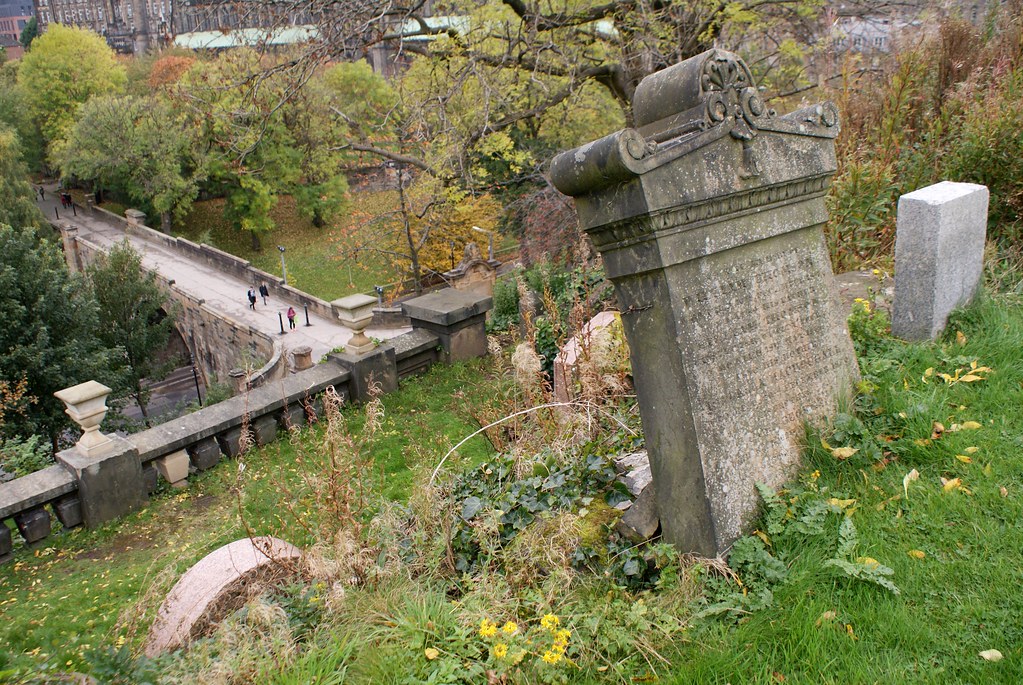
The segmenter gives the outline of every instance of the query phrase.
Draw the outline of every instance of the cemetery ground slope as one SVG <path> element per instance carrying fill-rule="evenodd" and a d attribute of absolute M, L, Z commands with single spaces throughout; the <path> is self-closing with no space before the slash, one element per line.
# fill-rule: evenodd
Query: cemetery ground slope
<path fill-rule="evenodd" d="M 908 344 L 875 334 L 860 361 L 863 379 L 855 416 L 838 417 L 834 429 L 811 437 L 799 477 L 770 498 L 757 536 L 743 538 L 744 560 L 732 560 L 739 577 L 723 576 L 697 561 L 652 592 L 633 595 L 581 577 L 559 588 L 553 601 L 580 662 L 586 654 L 603 653 L 608 670 L 553 670 L 571 682 L 617 682 L 614 665 L 635 655 L 610 656 L 634 635 L 648 635 L 632 673 L 654 683 L 1023 683 L 1023 592 L 1023 416 L 1019 411 L 1023 397 L 1023 297 L 996 295 L 953 317 L 945 339 L 933 344 Z M 312 531 L 290 524 L 278 492 L 299 483 L 306 441 L 321 439 L 311 431 L 292 443 L 284 440 L 246 457 L 244 473 L 228 463 L 196 479 L 187 491 L 156 496 L 146 510 L 98 531 L 73 532 L 46 548 L 19 552 L 14 562 L 0 568 L 1 642 L 9 652 L 8 663 L 19 667 L 88 670 L 98 662 L 92 648 L 101 645 L 139 647 L 153 612 L 176 577 L 206 552 L 243 534 L 238 507 L 255 533 L 282 534 L 303 547 L 312 542 Z M 476 625 L 460 625 L 452 618 L 467 605 L 452 602 L 440 585 L 401 576 L 380 585 L 348 590 L 345 606 L 306 633 L 299 657 L 261 662 L 263 682 L 297 682 L 301 669 L 330 663 L 343 682 L 390 682 L 460 664 L 448 656 L 464 642 L 480 640 Z M 399 500 L 409 496 L 414 473 L 431 468 L 447 448 L 476 427 L 464 408 L 496 398 L 506 388 L 484 362 L 438 371 L 384 399 L 388 420 L 371 454 L 385 478 L 373 478 L 373 488 Z M 495 570 L 471 595 L 484 615 L 501 617 L 510 608 L 506 584 Z M 688 625 L 678 640 L 651 638 L 647 631 L 666 606 Z M 616 632 L 579 645 L 591 627 L 610 622 Z M 234 655 L 201 649 L 209 669 Z M 310 615 L 294 593 L 287 606 L 291 618 Z M 463 455 L 462 467 L 485 457 L 483 444 Z M 459 641 L 434 640 L 449 628 Z M 247 644 L 250 657 L 262 643 Z"/>

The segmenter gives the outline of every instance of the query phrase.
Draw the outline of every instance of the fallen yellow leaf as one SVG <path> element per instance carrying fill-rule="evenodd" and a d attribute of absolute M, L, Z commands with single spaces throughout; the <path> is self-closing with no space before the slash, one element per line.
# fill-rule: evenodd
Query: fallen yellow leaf
<path fill-rule="evenodd" d="M 1007 497 L 1008 495 L 1008 489 L 1003 486 L 1001 487 L 1000 488 L 1000 493 L 1003 498 Z"/>
<path fill-rule="evenodd" d="M 425 657 L 429 660 L 434 660 L 438 658 L 440 653 L 437 649 L 433 648 L 425 648 L 424 653 Z"/>
<path fill-rule="evenodd" d="M 903 478 L 903 483 L 905 496 L 908 498 L 908 487 L 909 483 L 918 480 L 920 475 L 918 471 L 914 468 Z"/>
<path fill-rule="evenodd" d="M 907 551 L 907 554 L 911 557 L 918 559 L 923 559 L 926 557 L 926 553 L 921 550 L 915 549 Z"/>
<path fill-rule="evenodd" d="M 998 650 L 994 649 L 980 651 L 979 656 L 988 661 L 995 662 L 1000 661 L 1003 657 L 1002 653 Z"/>
<path fill-rule="evenodd" d="M 876 559 L 869 557 L 859 557 L 855 560 L 859 563 L 869 567 L 876 567 L 880 565 Z"/>
<path fill-rule="evenodd" d="M 958 455 L 958 454 L 954 457 L 961 462 L 968 464 L 972 463 L 972 459 L 968 456 L 964 455 Z"/>
<path fill-rule="evenodd" d="M 835 620 L 837 616 L 837 612 L 833 610 L 828 610 L 823 613 L 819 618 L 816 623 L 817 626 L 819 626 L 824 622 L 830 622 Z"/>
<path fill-rule="evenodd" d="M 962 484 L 961 479 L 957 478 L 947 479 L 942 478 L 941 481 L 942 481 L 943 491 L 947 493 L 953 490 L 960 488 Z"/>
<path fill-rule="evenodd" d="M 856 448 L 846 447 L 841 447 L 831 449 L 832 456 L 840 460 L 846 460 L 860 450 Z"/>
<path fill-rule="evenodd" d="M 957 331 L 956 336 L 956 341 L 959 346 L 963 346 L 966 344 L 967 340 L 966 336 L 961 331 Z"/>
<path fill-rule="evenodd" d="M 974 446 L 970 446 L 972 447 L 968 447 L 963 451 L 968 455 L 972 455 L 979 451 L 979 448 Z"/>
<path fill-rule="evenodd" d="M 983 426 L 979 422 L 975 421 L 966 421 L 960 426 L 964 430 L 974 430 L 979 429 Z"/>
<path fill-rule="evenodd" d="M 856 499 L 844 499 L 830 498 L 827 503 L 843 510 L 856 503 Z"/>

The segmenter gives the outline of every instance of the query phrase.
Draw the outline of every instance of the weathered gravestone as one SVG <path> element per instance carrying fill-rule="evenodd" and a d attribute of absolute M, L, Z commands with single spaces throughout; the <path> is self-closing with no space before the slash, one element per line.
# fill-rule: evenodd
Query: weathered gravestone
<path fill-rule="evenodd" d="M 968 303 L 973 297 L 981 281 L 986 234 L 989 192 L 984 185 L 944 181 L 899 197 L 895 258 L 895 294 L 892 319 L 892 334 L 907 340 L 931 340 L 944 330 L 949 315 L 954 308 Z"/>
<path fill-rule="evenodd" d="M 681 549 L 708 555 L 720 554 L 738 537 L 758 505 L 756 482 L 779 486 L 797 467 L 805 423 L 833 414 L 838 397 L 853 386 L 858 373 L 848 335 L 834 305 L 831 270 L 821 228 L 827 218 L 824 197 L 836 164 L 833 140 L 838 131 L 837 110 L 830 104 L 812 106 L 779 118 L 764 106 L 746 64 L 729 52 L 712 50 L 643 79 L 632 102 L 637 129 L 626 129 L 556 157 L 550 175 L 561 192 L 574 196 L 581 223 L 604 258 L 605 270 L 615 285 L 631 355 L 664 538 Z"/>

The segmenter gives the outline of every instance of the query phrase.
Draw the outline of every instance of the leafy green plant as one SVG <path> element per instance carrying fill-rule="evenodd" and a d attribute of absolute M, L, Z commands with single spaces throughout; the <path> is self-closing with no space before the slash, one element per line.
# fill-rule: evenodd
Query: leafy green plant
<path fill-rule="evenodd" d="M 493 331 L 506 331 L 511 327 L 518 324 L 519 312 L 519 294 L 516 280 L 512 278 L 504 278 L 496 281 L 494 285 L 493 302 L 493 308 L 487 328 Z"/>
<path fill-rule="evenodd" d="M 39 436 L 35 435 L 25 439 L 12 437 L 0 440 L 0 468 L 18 477 L 24 476 L 51 466 L 54 462 L 49 445 L 45 444 Z"/>

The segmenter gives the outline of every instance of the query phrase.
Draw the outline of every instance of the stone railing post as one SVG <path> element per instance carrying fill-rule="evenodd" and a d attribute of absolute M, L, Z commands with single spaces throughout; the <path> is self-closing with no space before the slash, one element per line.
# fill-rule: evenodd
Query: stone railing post
<path fill-rule="evenodd" d="M 825 195 L 836 166 L 834 139 L 839 129 L 836 109 L 830 104 L 808 107 L 780 117 L 765 107 L 747 66 L 733 53 L 711 50 L 643 79 L 636 90 L 632 108 L 637 125 L 560 155 L 552 162 L 551 177 L 558 190 L 574 197 L 580 222 L 602 255 L 607 274 L 614 284 L 629 345 L 664 539 L 685 551 L 712 556 L 725 552 L 758 509 L 757 481 L 776 487 L 792 475 L 799 461 L 805 421 L 817 421 L 834 412 L 839 395 L 851 389 L 858 373 L 849 338 L 832 300 L 832 276 L 821 228 L 827 219 Z"/>
<path fill-rule="evenodd" d="M 85 431 L 75 446 L 56 455 L 57 461 L 70 471 L 77 481 L 82 517 L 86 526 L 95 527 L 141 507 L 145 501 L 145 491 L 138 451 L 131 443 L 115 435 L 106 435 L 98 430 L 107 410 L 105 403 L 111 389 L 95 381 L 89 381 L 55 393 L 56 397 L 66 404 L 66 412 Z"/>
<path fill-rule="evenodd" d="M 492 308 L 492 297 L 447 288 L 403 302 L 403 309 L 410 320 L 413 328 L 425 329 L 439 337 L 447 362 L 459 361 L 487 355 L 487 340 L 485 326 L 486 312 Z"/>

